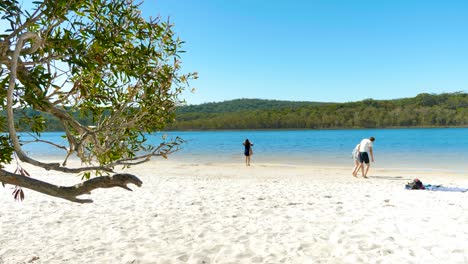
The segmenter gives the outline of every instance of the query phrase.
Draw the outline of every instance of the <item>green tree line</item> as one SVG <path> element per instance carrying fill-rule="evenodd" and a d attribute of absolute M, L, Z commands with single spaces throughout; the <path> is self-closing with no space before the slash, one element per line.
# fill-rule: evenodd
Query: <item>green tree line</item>
<path fill-rule="evenodd" d="M 180 107 L 177 112 L 177 118 L 175 122 L 169 125 L 168 129 L 179 130 L 230 129 L 295 129 L 366 128 L 407 127 L 435 127 L 458 126 L 468 126 L 468 94 L 461 92 L 456 93 L 432 94 L 424 93 L 412 98 L 389 100 L 378 100 L 368 99 L 357 102 L 337 103 L 296 102 L 250 99 L 242 99 L 224 102 Z"/>
<path fill-rule="evenodd" d="M 239 129 L 325 129 L 348 128 L 382 128 L 405 127 L 468 127 L 468 94 L 463 92 L 434 94 L 423 93 L 416 96 L 417 97 L 389 100 L 380 100 L 366 99 L 358 102 L 338 103 L 304 102 L 252 99 L 238 99 L 229 101 L 196 105 L 180 106 L 176 109 L 176 120 L 166 126 L 165 130 L 194 130 Z M 22 110 L 23 119 L 29 119 L 29 123 L 36 119 L 46 123 L 49 131 L 59 131 L 63 128 L 52 116 L 34 111 L 30 109 Z M 74 113 L 75 118 L 85 125 L 93 125 L 93 117 L 91 113 Z M 18 120 L 19 127 L 25 129 L 20 124 L 25 123 Z"/>

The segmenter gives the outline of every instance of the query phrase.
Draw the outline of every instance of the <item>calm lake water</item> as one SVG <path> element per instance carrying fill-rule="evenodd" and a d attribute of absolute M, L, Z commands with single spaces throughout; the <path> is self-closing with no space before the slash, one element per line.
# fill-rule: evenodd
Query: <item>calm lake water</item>
<path fill-rule="evenodd" d="M 415 168 L 430 171 L 446 171 L 464 172 L 468 171 L 468 128 L 438 128 L 436 129 L 376 129 L 354 130 L 262 130 L 226 131 L 182 132 L 173 131 L 158 134 L 150 136 L 150 142 L 156 144 L 160 142 L 162 134 L 166 134 L 170 137 L 179 136 L 189 141 L 184 145 L 182 150 L 170 156 L 171 160 L 206 163 L 227 162 L 243 162 L 243 142 L 247 137 L 253 144 L 254 155 L 251 162 L 291 164 L 307 164 L 325 166 L 352 166 L 351 152 L 355 145 L 363 138 L 373 136 L 377 139 L 374 144 L 375 167 L 394 169 L 402 168 L 409 169 Z M 64 153 L 45 144 L 35 143 L 26 145 L 25 149 L 36 157 L 42 157 L 47 156 L 56 157 Z M 64 144 L 61 132 L 51 132 L 42 134 L 42 139 Z M 27 134 L 22 134 L 23 140 L 28 138 Z"/>

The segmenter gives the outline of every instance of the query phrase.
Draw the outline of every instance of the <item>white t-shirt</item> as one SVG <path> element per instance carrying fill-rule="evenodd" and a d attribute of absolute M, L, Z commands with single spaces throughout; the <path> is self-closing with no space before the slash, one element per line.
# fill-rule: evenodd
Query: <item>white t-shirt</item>
<path fill-rule="evenodd" d="M 363 139 L 360 143 L 359 152 L 369 152 L 371 147 L 373 146 L 371 141 L 369 140 L 371 139 Z"/>

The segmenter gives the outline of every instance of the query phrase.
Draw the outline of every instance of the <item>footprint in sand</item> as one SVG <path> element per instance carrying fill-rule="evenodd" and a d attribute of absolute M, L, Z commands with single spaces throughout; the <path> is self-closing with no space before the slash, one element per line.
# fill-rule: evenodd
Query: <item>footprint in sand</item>
<path fill-rule="evenodd" d="M 183 262 L 187 262 L 189 260 L 189 256 L 185 253 L 180 254 L 182 255 L 176 257 L 177 260 L 179 260 Z"/>

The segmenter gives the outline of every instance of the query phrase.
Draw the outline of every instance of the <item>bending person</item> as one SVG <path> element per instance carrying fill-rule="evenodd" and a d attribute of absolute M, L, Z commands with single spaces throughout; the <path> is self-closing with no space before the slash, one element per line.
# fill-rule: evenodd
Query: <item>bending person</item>
<path fill-rule="evenodd" d="M 361 171 L 364 178 L 367 178 L 367 174 L 369 170 L 370 166 L 370 162 L 374 162 L 373 149 L 373 143 L 375 140 L 374 136 L 369 138 L 370 139 L 364 139 L 360 142 L 359 147 L 359 159 Z M 358 174 L 357 173 L 357 169 L 355 173 L 354 175 Z M 370 156 L 370 160 L 369 159 L 369 154 Z"/>

